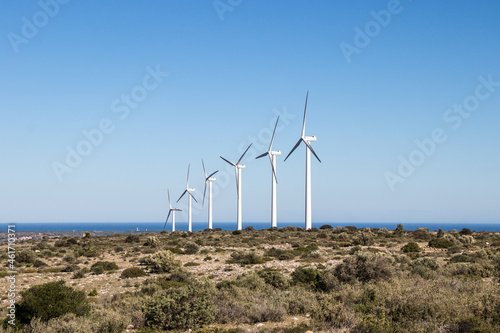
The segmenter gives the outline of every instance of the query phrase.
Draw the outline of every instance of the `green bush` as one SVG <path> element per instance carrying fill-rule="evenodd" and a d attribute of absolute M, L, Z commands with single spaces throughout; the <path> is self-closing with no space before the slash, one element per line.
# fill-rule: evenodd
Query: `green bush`
<path fill-rule="evenodd" d="M 36 253 L 33 251 L 29 249 L 22 249 L 24 250 L 20 250 L 16 255 L 16 262 L 21 263 L 29 263 L 33 264 L 35 262 L 36 258 Z"/>
<path fill-rule="evenodd" d="M 87 295 L 93 297 L 98 295 L 98 292 L 97 287 L 93 287 L 95 288 Z"/>
<path fill-rule="evenodd" d="M 378 280 L 390 278 L 393 274 L 393 269 L 391 259 L 383 255 L 375 254 L 368 252 L 359 252 L 344 259 L 342 263 L 335 268 L 335 276 L 342 282 L 353 282 L 357 280 L 361 282 L 367 282 L 373 280 Z"/>
<path fill-rule="evenodd" d="M 79 279 L 84 277 L 85 276 L 85 272 L 82 270 L 78 270 L 80 271 L 75 272 L 72 277 L 72 279 Z"/>
<path fill-rule="evenodd" d="M 454 243 L 447 239 L 443 237 L 441 238 L 435 238 L 429 241 L 429 247 L 446 249 L 451 247 L 455 245 Z"/>
<path fill-rule="evenodd" d="M 144 244 L 144 246 L 156 247 L 160 244 L 160 240 L 155 236 L 149 236 Z"/>
<path fill-rule="evenodd" d="M 17 317 L 21 323 L 28 324 L 34 318 L 40 318 L 40 320 L 45 321 L 61 316 L 67 313 L 73 313 L 79 316 L 85 315 L 89 313 L 90 309 L 86 296 L 84 292 L 76 290 L 70 286 L 66 286 L 64 280 L 52 282 L 34 286 L 20 293 L 22 298 L 18 304 L 16 313 Z"/>
<path fill-rule="evenodd" d="M 410 253 L 421 252 L 422 250 L 418 244 L 414 242 L 410 242 L 408 243 L 402 247 L 402 251 L 406 253 Z"/>
<path fill-rule="evenodd" d="M 285 289 L 289 286 L 289 282 L 288 280 L 282 273 L 275 269 L 271 268 L 267 268 L 260 270 L 256 273 L 263 279 L 264 279 L 265 283 L 279 289 Z"/>
<path fill-rule="evenodd" d="M 33 267 L 38 267 L 36 268 L 40 267 L 47 266 L 47 264 L 41 260 L 37 259 L 36 259 L 33 264 Z"/>
<path fill-rule="evenodd" d="M 119 268 L 116 263 L 107 261 L 98 261 L 91 266 L 91 271 L 95 274 L 97 275 L 102 274 L 106 271 L 109 271 L 116 270 Z"/>
<path fill-rule="evenodd" d="M 122 273 L 120 277 L 123 279 L 129 278 L 133 278 L 138 277 L 145 276 L 146 274 L 143 269 L 142 269 L 138 267 L 131 267 L 126 269 L 122 272 Z"/>
<path fill-rule="evenodd" d="M 344 304 L 339 302 L 330 296 L 324 295 L 319 298 L 317 306 L 311 312 L 311 319 L 315 325 L 325 331 L 329 331 L 333 329 L 339 329 L 348 330 L 352 328 L 356 322 L 356 317 L 355 313 L 351 308 Z"/>
<path fill-rule="evenodd" d="M 174 259 L 173 253 L 167 250 L 166 250 L 141 258 L 139 262 L 144 265 L 148 267 L 153 273 L 167 273 L 171 271 L 176 268 L 181 266 L 181 262 Z"/>
<path fill-rule="evenodd" d="M 132 235 L 128 235 L 125 239 L 125 242 L 128 243 L 136 243 L 140 242 L 140 237 L 137 235 L 136 235 L 130 234 Z"/>
<path fill-rule="evenodd" d="M 213 323 L 215 320 L 215 309 L 210 298 L 210 291 L 208 287 L 200 283 L 196 283 L 183 288 L 173 288 L 157 292 L 153 297 L 147 301 L 143 309 L 147 325 L 156 328 L 167 330 L 173 330 L 180 329 L 184 330 L 189 329 L 196 328 Z"/>
<path fill-rule="evenodd" d="M 247 265 L 260 264 L 265 262 L 259 255 L 254 252 L 246 252 L 238 251 L 231 253 L 231 255 L 232 259 L 227 260 L 228 263 L 241 263 L 239 264 Z"/>
<path fill-rule="evenodd" d="M 195 254 L 199 251 L 199 247 L 196 243 L 190 242 L 184 246 L 184 253 L 187 254 Z"/>
<path fill-rule="evenodd" d="M 273 248 L 267 250 L 264 254 L 264 256 L 269 257 L 273 257 L 280 260 L 289 260 L 293 259 L 298 255 L 299 251 L 289 250 L 277 249 L 273 247 Z"/>

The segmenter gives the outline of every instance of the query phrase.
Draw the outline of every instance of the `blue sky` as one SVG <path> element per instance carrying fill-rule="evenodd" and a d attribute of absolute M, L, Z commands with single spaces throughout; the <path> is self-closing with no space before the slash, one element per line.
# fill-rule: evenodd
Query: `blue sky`
<path fill-rule="evenodd" d="M 282 115 L 273 147 L 283 153 L 278 158 L 278 223 L 304 221 L 305 147 L 300 147 L 286 162 L 282 161 L 299 138 L 306 91 L 310 90 L 306 134 L 318 136 L 313 146 L 323 163 L 312 162 L 313 222 L 500 222 L 500 156 L 498 152 L 500 133 L 499 3 L 483 1 L 246 1 L 67 1 L 45 0 L 29 3 L 10 0 L 3 3 L 0 22 L 0 65 L 1 213 L 0 222 L 78 222 L 163 221 L 168 210 L 167 187 L 176 200 L 185 188 L 187 165 L 191 164 L 190 186 L 197 188 L 193 195 L 201 201 L 203 189 L 202 157 L 209 171 L 220 170 L 214 185 L 214 222 L 231 222 L 236 220 L 236 189 L 233 171 L 219 156 L 235 161 L 252 141 L 243 175 L 243 221 L 270 221 L 271 170 L 269 161 L 253 159 L 266 150 L 276 115 Z M 193 221 L 207 221 L 207 208 L 194 204 Z M 68 164 L 68 149 L 85 154 Z M 184 223 L 186 214 L 178 214 L 178 223 Z M 94 133 L 93 144 L 83 133 Z M 461 115 L 453 105 L 464 105 Z M 186 209 L 184 198 L 177 207 Z"/>

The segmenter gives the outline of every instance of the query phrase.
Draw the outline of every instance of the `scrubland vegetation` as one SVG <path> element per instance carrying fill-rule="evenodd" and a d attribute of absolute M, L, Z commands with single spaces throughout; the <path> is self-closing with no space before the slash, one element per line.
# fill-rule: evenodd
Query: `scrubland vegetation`
<path fill-rule="evenodd" d="M 16 325 L 15 330 L 5 319 L 0 330 L 6 332 L 159 332 L 163 331 L 228 332 L 374 332 L 500 332 L 500 233 L 464 230 L 447 232 L 422 229 L 407 232 L 402 225 L 392 231 L 381 229 L 334 228 L 326 226 L 308 231 L 293 227 L 264 230 L 223 231 L 215 229 L 188 233 L 181 232 L 138 235 L 70 238 L 66 237 L 17 243 L 18 287 L 21 291 L 16 308 Z M 3 318 L 6 318 L 7 282 L 3 287 Z M 5 277 L 7 268 L 2 267 L 0 274 Z M 1 258 L 7 263 L 6 250 Z"/>

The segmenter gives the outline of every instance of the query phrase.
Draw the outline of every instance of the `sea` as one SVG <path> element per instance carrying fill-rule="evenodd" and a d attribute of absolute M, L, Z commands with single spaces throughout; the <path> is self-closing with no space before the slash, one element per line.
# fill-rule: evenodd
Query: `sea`
<path fill-rule="evenodd" d="M 53 223 L 46 222 L 42 223 L 24 222 L 19 222 L 15 223 L 0 223 L 0 232 L 7 232 L 9 226 L 14 225 L 15 232 L 40 232 L 63 231 L 116 231 L 123 232 L 125 231 L 158 232 L 163 230 L 170 231 L 172 226 L 169 222 L 164 230 L 164 222 L 97 222 L 67 223 L 63 222 Z M 500 223 L 399 223 L 355 222 L 337 223 L 319 222 L 313 222 L 313 227 L 319 228 L 324 225 L 330 225 L 333 227 L 342 226 L 340 227 L 353 226 L 359 228 L 385 228 L 389 230 L 394 230 L 398 224 L 403 224 L 405 230 L 415 230 L 418 228 L 427 228 L 431 231 L 436 231 L 441 228 L 445 231 L 460 230 L 467 228 L 473 231 L 490 231 L 500 232 Z M 270 222 L 243 222 L 243 228 L 250 226 L 257 230 L 271 228 Z M 224 230 L 236 230 L 236 222 L 225 222 L 217 223 L 213 222 L 213 228 L 220 228 Z M 278 227 L 292 226 L 299 227 L 304 227 L 304 222 L 279 222 Z M 208 227 L 207 222 L 193 222 L 193 231 L 203 230 Z M 187 223 L 183 222 L 176 222 L 176 230 L 183 231 L 187 231 Z"/>

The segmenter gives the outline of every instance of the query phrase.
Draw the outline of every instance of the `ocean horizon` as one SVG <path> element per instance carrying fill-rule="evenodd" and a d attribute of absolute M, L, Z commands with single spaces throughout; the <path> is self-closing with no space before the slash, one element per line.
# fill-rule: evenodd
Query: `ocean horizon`
<path fill-rule="evenodd" d="M 39 223 L 31 222 L 18 222 L 16 223 L 0 223 L 0 232 L 7 232 L 8 225 L 15 225 L 16 232 L 39 232 L 62 231 L 131 231 L 163 231 L 164 222 L 86 222 L 76 223 L 56 222 L 52 223 L 46 222 Z M 340 227 L 353 226 L 360 228 L 385 228 L 389 230 L 395 229 L 398 224 L 403 224 L 405 230 L 415 230 L 418 228 L 427 228 L 431 231 L 437 230 L 441 228 L 445 231 L 458 230 L 465 228 L 475 231 L 491 231 L 500 232 L 500 223 L 422 223 L 414 222 L 410 223 L 398 222 L 348 222 L 342 223 L 320 222 L 313 222 L 313 227 L 318 228 L 324 225 L 330 225 L 333 227 L 342 226 Z M 243 228 L 250 226 L 257 230 L 271 228 L 270 222 L 243 222 Z M 236 230 L 236 222 L 220 222 L 218 223 L 213 223 L 213 228 L 220 228 L 223 230 Z M 193 222 L 193 231 L 205 230 L 208 226 L 207 222 Z M 304 227 L 304 222 L 283 222 L 278 224 L 278 228 L 287 226 Z M 187 231 L 187 223 L 183 222 L 176 222 L 176 230 L 183 231 Z M 171 223 L 169 223 L 164 230 L 171 231 Z"/>

